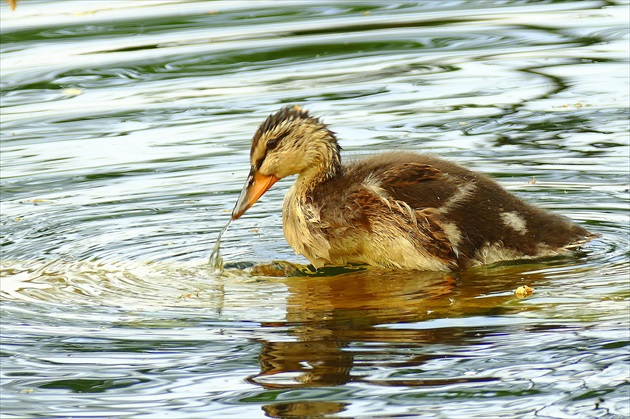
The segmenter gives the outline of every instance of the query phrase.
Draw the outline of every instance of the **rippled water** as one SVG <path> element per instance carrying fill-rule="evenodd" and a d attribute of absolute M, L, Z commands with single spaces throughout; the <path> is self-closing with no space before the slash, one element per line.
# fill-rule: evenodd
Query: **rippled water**
<path fill-rule="evenodd" d="M 2 3 L 2 125 L 1 168 L 2 284 L 1 399 L 3 417 L 212 417 L 220 418 L 303 417 L 628 417 L 630 413 L 628 157 L 628 1 L 497 1 L 351 2 L 55 1 L 21 0 L 13 13 Z M 248 170 L 249 139 L 263 118 L 283 105 L 296 103 L 319 115 L 338 133 L 346 157 L 392 149 L 432 152 L 495 177 L 510 190 L 538 205 L 564 213 L 603 236 L 570 257 L 499 265 L 457 273 L 329 271 L 317 277 L 271 277 L 251 272 L 253 264 L 280 261 L 303 263 L 282 239 L 281 201 L 292 180 L 281 181 L 225 233 L 221 248 L 227 270 L 220 276 L 207 262 L 217 235 L 227 221 Z M 518 298 L 513 291 L 524 284 L 534 288 L 533 296 Z"/>

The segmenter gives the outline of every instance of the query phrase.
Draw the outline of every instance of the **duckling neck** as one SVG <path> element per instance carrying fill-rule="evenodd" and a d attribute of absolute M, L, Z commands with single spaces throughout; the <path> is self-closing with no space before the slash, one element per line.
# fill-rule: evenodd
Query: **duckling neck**
<path fill-rule="evenodd" d="M 343 174 L 343 168 L 340 155 L 340 148 L 335 138 L 331 135 L 331 141 L 323 148 L 317 151 L 313 163 L 306 169 L 299 174 L 296 182 L 299 190 L 306 191 L 310 190 L 314 187 L 327 181 Z"/>

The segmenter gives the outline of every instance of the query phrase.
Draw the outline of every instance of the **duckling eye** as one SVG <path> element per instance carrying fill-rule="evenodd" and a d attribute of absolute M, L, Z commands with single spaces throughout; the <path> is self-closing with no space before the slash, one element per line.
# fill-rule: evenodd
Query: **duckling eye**
<path fill-rule="evenodd" d="M 277 146 L 279 142 L 290 134 L 290 131 L 287 131 L 275 138 L 269 139 L 266 144 L 267 151 L 268 150 L 272 150 L 277 147 Z"/>
<path fill-rule="evenodd" d="M 274 138 L 267 141 L 266 147 L 268 150 L 272 150 L 277 147 L 279 140 L 278 138 Z"/>

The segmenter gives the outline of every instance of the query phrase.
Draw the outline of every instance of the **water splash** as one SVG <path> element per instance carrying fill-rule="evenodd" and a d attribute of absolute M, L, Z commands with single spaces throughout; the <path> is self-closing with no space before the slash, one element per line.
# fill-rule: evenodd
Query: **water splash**
<path fill-rule="evenodd" d="M 211 254 L 209 258 L 209 266 L 217 272 L 223 272 L 224 268 L 223 264 L 223 260 L 220 254 L 220 248 L 222 235 L 226 232 L 232 221 L 231 218 L 222 229 L 218 235 L 215 245 Z"/>

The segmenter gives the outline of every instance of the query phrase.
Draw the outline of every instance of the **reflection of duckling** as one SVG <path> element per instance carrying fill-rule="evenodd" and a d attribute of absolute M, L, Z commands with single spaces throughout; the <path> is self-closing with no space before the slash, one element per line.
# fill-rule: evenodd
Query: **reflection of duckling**
<path fill-rule="evenodd" d="M 250 154 L 251 171 L 232 214 L 232 219 L 237 219 L 249 208 L 279 179 L 296 174 L 298 178 L 285 197 L 283 212 L 283 226 L 286 239 L 296 252 L 305 256 L 316 267 L 327 265 L 364 264 L 405 269 L 448 270 L 505 260 L 546 256 L 561 254 L 595 237 L 583 228 L 562 217 L 531 206 L 506 191 L 491 179 L 455 164 L 430 156 L 404 152 L 383 153 L 345 165 L 340 162 L 340 147 L 334 134 L 318 119 L 297 106 L 284 108 L 264 121 L 254 135 Z"/>

